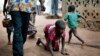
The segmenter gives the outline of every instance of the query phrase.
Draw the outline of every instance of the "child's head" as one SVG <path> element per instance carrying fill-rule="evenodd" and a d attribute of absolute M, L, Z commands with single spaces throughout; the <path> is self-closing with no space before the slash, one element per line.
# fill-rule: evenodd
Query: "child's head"
<path fill-rule="evenodd" d="M 68 8 L 68 12 L 74 12 L 75 10 L 75 6 L 74 5 L 70 5 Z"/>
<path fill-rule="evenodd" d="M 57 20 L 55 24 L 56 28 L 56 33 L 60 35 L 61 34 L 65 31 L 66 26 L 64 21 L 62 20 Z"/>

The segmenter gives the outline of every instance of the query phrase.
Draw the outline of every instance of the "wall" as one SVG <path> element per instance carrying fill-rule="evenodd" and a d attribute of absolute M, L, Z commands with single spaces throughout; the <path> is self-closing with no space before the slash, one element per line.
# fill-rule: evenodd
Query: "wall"
<path fill-rule="evenodd" d="M 64 16 L 67 11 L 68 6 L 71 4 L 75 5 L 76 9 L 76 11 L 82 15 L 87 21 L 90 27 L 89 26 L 90 30 L 92 30 L 96 31 L 100 30 L 100 10 L 99 12 L 100 8 L 100 0 L 62 0 L 62 4 L 63 16 Z M 78 21 L 80 22 L 80 25 L 78 26 L 82 27 L 87 28 L 87 27 L 86 23 L 82 20 Z"/>

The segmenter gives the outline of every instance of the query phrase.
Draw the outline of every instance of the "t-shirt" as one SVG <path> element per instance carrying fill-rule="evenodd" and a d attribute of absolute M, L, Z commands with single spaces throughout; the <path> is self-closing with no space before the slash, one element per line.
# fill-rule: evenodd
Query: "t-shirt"
<path fill-rule="evenodd" d="M 76 12 L 69 12 L 65 14 L 64 19 L 64 20 L 68 20 L 68 24 L 69 28 L 73 28 L 78 26 L 78 18 L 79 14 Z"/>
<path fill-rule="evenodd" d="M 45 26 L 47 27 L 44 28 L 44 31 L 48 31 L 45 33 L 48 33 L 48 37 L 47 35 L 46 40 L 48 43 L 48 40 L 52 41 L 53 45 L 54 43 L 54 48 L 58 48 L 59 50 L 59 39 L 55 38 L 55 25 L 49 24 Z M 66 35 L 65 30 L 62 34 L 62 38 L 64 38 L 64 40 Z M 47 43 L 46 42 L 46 44 L 47 44 Z"/>

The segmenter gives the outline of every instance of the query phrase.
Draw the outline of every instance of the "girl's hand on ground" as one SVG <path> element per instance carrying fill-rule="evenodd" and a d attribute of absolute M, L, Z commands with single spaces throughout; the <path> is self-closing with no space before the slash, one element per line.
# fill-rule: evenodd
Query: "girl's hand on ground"
<path fill-rule="evenodd" d="M 61 51 L 61 54 L 64 55 L 69 55 L 69 54 L 63 51 Z"/>

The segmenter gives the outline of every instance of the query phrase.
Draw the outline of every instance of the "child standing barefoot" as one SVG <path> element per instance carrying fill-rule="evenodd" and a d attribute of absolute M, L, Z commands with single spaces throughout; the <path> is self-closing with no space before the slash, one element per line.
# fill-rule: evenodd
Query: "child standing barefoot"
<path fill-rule="evenodd" d="M 77 32 L 78 22 L 78 18 L 80 17 L 86 21 L 83 17 L 76 12 L 75 11 L 75 6 L 74 5 L 70 5 L 68 8 L 68 13 L 65 14 L 64 19 L 66 22 L 68 19 L 68 25 L 70 29 L 69 34 L 69 38 L 68 42 L 69 44 L 72 37 L 72 32 L 76 38 L 82 42 L 83 45 L 84 43 L 84 42 L 79 36 Z"/>

